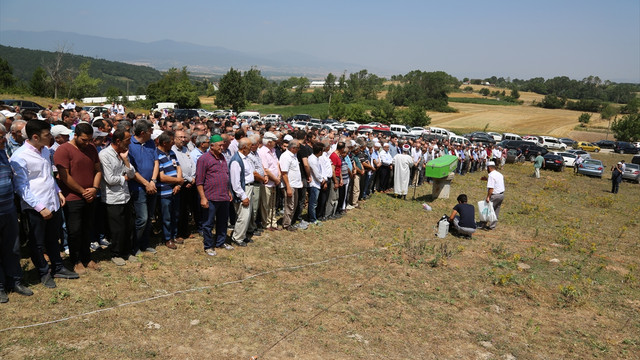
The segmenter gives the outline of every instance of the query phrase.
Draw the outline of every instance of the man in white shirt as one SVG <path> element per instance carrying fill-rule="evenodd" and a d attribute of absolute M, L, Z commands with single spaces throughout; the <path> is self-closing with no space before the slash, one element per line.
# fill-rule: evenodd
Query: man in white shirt
<path fill-rule="evenodd" d="M 263 139 L 263 146 L 257 152 L 262 162 L 265 173 L 269 180 L 263 188 L 265 192 L 260 194 L 260 207 L 261 215 L 265 228 L 273 231 L 277 230 L 276 193 L 277 188 L 280 184 L 280 179 L 281 175 L 280 171 L 279 162 L 275 152 L 275 143 L 277 136 L 271 132 L 265 132 Z"/>
<path fill-rule="evenodd" d="M 191 158 L 191 154 L 186 144 L 190 141 L 186 132 L 178 129 L 175 133 L 174 144 L 172 149 L 175 154 L 181 169 L 184 182 L 179 190 L 180 196 L 179 205 L 180 209 L 177 226 L 177 235 L 176 242 L 180 244 L 185 239 L 191 236 L 189 229 L 189 212 L 194 213 L 199 210 L 198 203 L 194 201 L 196 197 L 197 193 L 195 186 L 195 180 L 196 164 Z"/>
<path fill-rule="evenodd" d="M 65 203 L 65 198 L 52 175 L 53 171 L 49 151 L 47 147 L 51 142 L 50 125 L 44 121 L 36 120 L 29 120 L 25 127 L 28 139 L 12 156 L 10 162 L 15 174 L 14 181 L 16 192 L 21 198 L 21 207 L 27 219 L 29 227 L 29 240 L 32 261 L 39 274 L 41 281 L 45 287 L 56 288 L 53 278 L 77 279 L 80 275 L 63 267 L 58 240 L 62 223 L 62 207 Z M 51 262 L 51 267 L 43 255 L 47 253 Z"/>
<path fill-rule="evenodd" d="M 233 203 L 237 217 L 234 227 L 232 238 L 235 244 L 242 247 L 246 246 L 249 241 L 246 237 L 252 212 L 251 202 L 251 198 L 253 190 L 254 174 L 254 166 L 252 161 L 248 158 L 251 148 L 251 140 L 245 137 L 238 140 L 238 151 L 231 159 L 229 166 L 229 172 L 231 187 L 233 191 Z"/>
<path fill-rule="evenodd" d="M 500 208 L 503 201 L 505 188 L 503 175 L 496 170 L 496 165 L 494 161 L 489 161 L 487 164 L 488 173 L 487 190 L 487 196 L 485 200 L 487 203 L 491 202 L 497 219 L 499 215 Z M 483 230 L 494 230 L 497 224 L 497 220 L 490 223 L 485 224 Z"/>
<path fill-rule="evenodd" d="M 297 153 L 300 147 L 300 142 L 295 139 L 290 141 L 288 148 L 281 156 L 279 160 L 282 177 L 286 192 L 285 203 L 285 211 L 283 221 L 283 228 L 290 231 L 294 231 L 302 227 L 298 226 L 295 226 L 293 222 L 301 210 L 297 205 L 298 201 L 298 190 L 303 186 Z"/>

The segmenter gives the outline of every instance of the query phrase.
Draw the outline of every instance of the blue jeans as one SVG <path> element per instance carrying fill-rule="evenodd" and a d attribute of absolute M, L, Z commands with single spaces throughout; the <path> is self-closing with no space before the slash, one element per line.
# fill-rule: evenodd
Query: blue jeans
<path fill-rule="evenodd" d="M 207 209 L 203 209 L 204 218 L 203 227 L 203 241 L 205 250 L 214 247 L 222 247 L 226 241 L 227 231 L 227 225 L 229 218 L 229 201 L 215 201 L 208 200 L 209 208 Z M 212 231 L 215 225 L 216 232 L 216 239 L 215 244 L 213 238 Z"/>
<path fill-rule="evenodd" d="M 133 254 L 138 250 L 143 250 L 149 247 L 149 243 L 151 228 L 151 218 L 154 214 L 157 196 L 156 194 L 148 195 L 143 188 L 131 192 L 131 198 L 134 206 L 135 214 L 135 239 L 133 249 Z"/>
<path fill-rule="evenodd" d="M 312 223 L 316 221 L 317 221 L 316 210 L 318 198 L 320 193 L 320 189 L 310 186 L 309 189 L 309 193 L 308 214 L 309 222 Z"/>
<path fill-rule="evenodd" d="M 161 205 L 162 227 L 165 242 L 175 239 L 177 236 L 177 224 L 179 216 L 180 210 L 180 193 L 166 197 L 160 199 Z"/>

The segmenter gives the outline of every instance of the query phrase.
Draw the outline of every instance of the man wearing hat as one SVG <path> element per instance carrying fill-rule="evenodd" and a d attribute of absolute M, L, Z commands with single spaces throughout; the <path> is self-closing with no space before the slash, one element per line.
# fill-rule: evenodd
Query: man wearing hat
<path fill-rule="evenodd" d="M 405 143 L 402 147 L 402 152 L 393 158 L 394 172 L 394 193 L 399 197 L 405 199 L 408 192 L 408 188 L 411 176 L 411 170 L 414 164 L 414 160 L 410 154 L 411 150 L 411 146 Z"/>
<path fill-rule="evenodd" d="M 214 247 L 223 247 L 228 250 L 232 250 L 233 247 L 225 243 L 227 234 L 227 226 L 229 215 L 229 206 L 232 196 L 229 187 L 229 170 L 226 160 L 222 153 L 222 148 L 224 140 L 219 134 L 211 135 L 210 142 L 210 150 L 202 155 L 198 160 L 196 167 L 196 182 L 195 182 L 200 199 L 200 204 L 204 211 L 203 217 L 204 221 L 202 226 L 203 232 L 203 236 L 204 250 L 207 255 L 212 256 L 217 255 Z M 214 226 L 216 231 L 215 240 L 212 234 Z"/>
<path fill-rule="evenodd" d="M 280 176 L 281 176 L 278 159 L 275 152 L 275 146 L 277 139 L 276 135 L 271 132 L 266 132 L 263 137 L 263 146 L 257 150 L 259 156 L 261 160 L 268 181 L 263 188 L 264 193 L 260 194 L 260 210 L 264 228 L 271 230 L 277 230 L 276 195 L 277 188 L 280 184 Z"/>
<path fill-rule="evenodd" d="M 503 175 L 496 170 L 496 163 L 493 161 L 488 161 L 487 164 L 488 175 L 486 203 L 492 202 L 496 218 L 498 218 L 500 208 L 504 198 L 505 187 Z M 494 230 L 497 224 L 497 220 L 493 222 L 485 224 L 483 230 Z"/>
<path fill-rule="evenodd" d="M 56 125 L 51 128 L 51 135 L 54 139 L 54 144 L 49 148 L 50 152 L 54 153 L 59 146 L 69 141 L 69 137 L 72 132 L 72 130 L 63 125 Z"/>

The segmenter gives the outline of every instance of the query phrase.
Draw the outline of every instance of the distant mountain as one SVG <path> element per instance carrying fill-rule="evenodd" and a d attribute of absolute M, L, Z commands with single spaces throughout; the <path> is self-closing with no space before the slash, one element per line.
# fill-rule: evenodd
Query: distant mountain
<path fill-rule="evenodd" d="M 138 88 L 145 88 L 152 82 L 158 81 L 162 76 L 161 72 L 148 66 L 134 65 L 125 63 L 78 55 L 66 54 L 63 59 L 66 68 L 77 70 L 82 63 L 90 61 L 89 75 L 94 78 L 100 78 L 102 81 L 99 88 L 101 94 L 105 92 L 108 88 L 112 86 L 122 90 L 124 92 L 128 89 L 130 94 L 134 93 Z M 56 53 L 50 51 L 36 50 L 12 47 L 0 45 L 0 56 L 8 61 L 12 67 L 14 76 L 26 83 L 30 81 L 33 74 L 37 67 L 52 63 Z"/>
<path fill-rule="evenodd" d="M 172 67 L 180 68 L 186 66 L 190 72 L 208 74 L 225 74 L 230 67 L 242 70 L 247 70 L 254 66 L 261 70 L 264 76 L 272 77 L 305 76 L 314 78 L 325 77 L 327 73 L 340 74 L 344 71 L 353 72 L 366 68 L 361 65 L 326 61 L 303 53 L 280 53 L 260 55 L 232 50 L 223 47 L 205 46 L 169 40 L 158 41 L 147 43 L 121 39 L 113 39 L 58 31 L 36 32 L 9 30 L 0 32 L 0 44 L 10 46 L 51 51 L 55 51 L 58 46 L 64 44 L 69 47 L 71 53 L 133 64 L 149 66 L 159 70 L 166 70 Z"/>

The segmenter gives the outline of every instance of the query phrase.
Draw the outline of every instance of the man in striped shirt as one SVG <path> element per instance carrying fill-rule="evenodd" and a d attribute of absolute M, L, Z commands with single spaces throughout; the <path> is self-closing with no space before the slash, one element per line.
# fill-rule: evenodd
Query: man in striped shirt
<path fill-rule="evenodd" d="M 175 133 L 169 130 L 163 132 L 158 138 L 157 152 L 158 156 L 157 158 L 159 166 L 158 190 L 160 195 L 162 223 L 163 233 L 165 244 L 169 249 L 177 249 L 176 243 L 183 244 L 183 240 L 176 241 L 177 231 L 177 223 L 179 215 L 180 191 L 183 182 L 182 171 L 172 147 L 174 145 Z"/>

